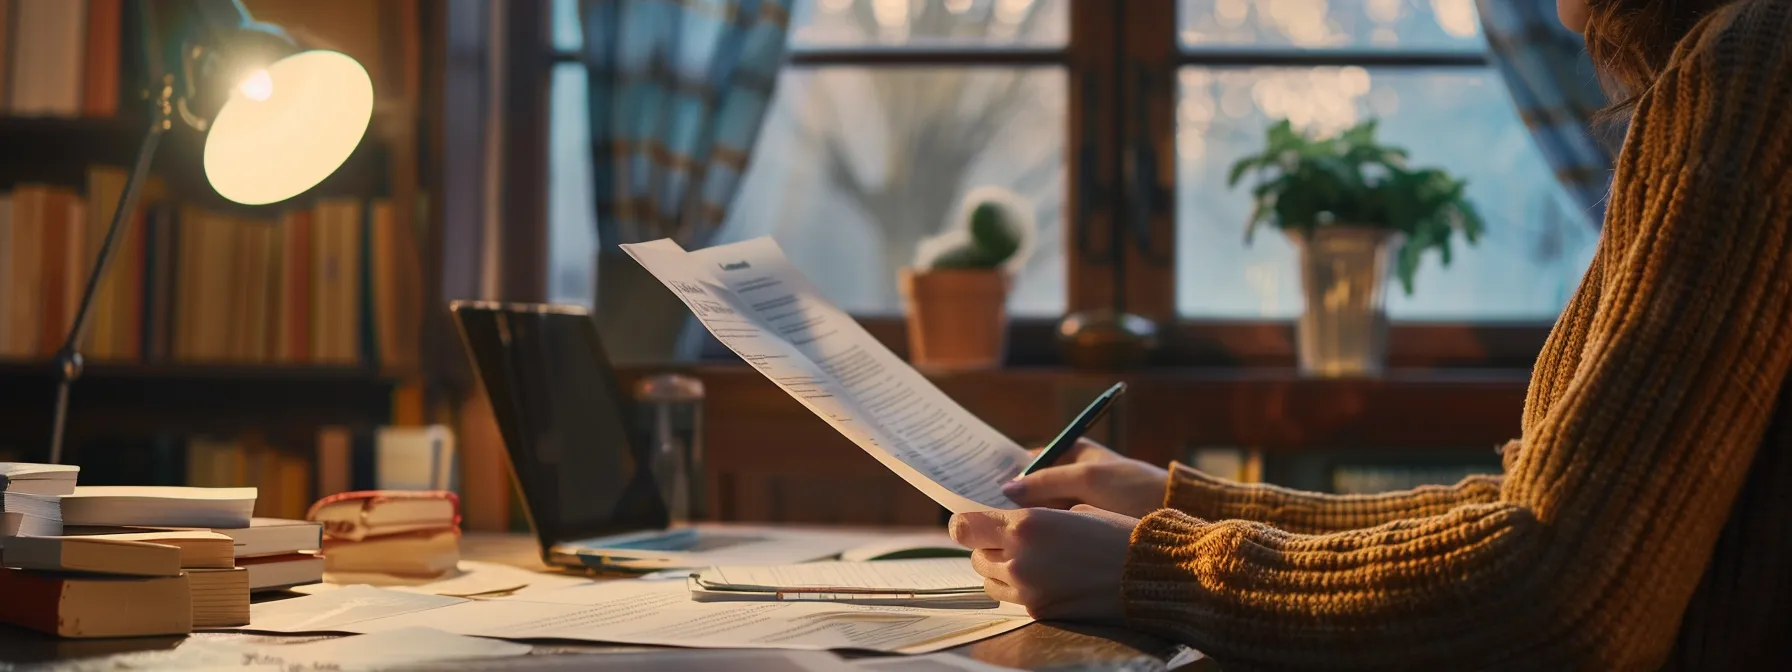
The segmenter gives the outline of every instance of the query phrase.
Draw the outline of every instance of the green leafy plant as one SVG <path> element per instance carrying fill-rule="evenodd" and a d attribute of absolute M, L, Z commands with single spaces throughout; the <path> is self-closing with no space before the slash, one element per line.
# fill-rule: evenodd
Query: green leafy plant
<path fill-rule="evenodd" d="M 1383 228 L 1404 234 L 1404 243 L 1396 256 L 1396 272 L 1409 296 L 1423 253 L 1435 247 L 1445 267 L 1452 262 L 1452 236 L 1459 230 L 1471 245 L 1477 243 L 1485 225 L 1475 206 L 1465 197 L 1466 182 L 1436 168 L 1413 169 L 1406 166 L 1407 152 L 1402 148 L 1379 144 L 1375 137 L 1377 122 L 1369 119 L 1332 138 L 1319 138 L 1297 130 L 1286 120 L 1269 127 L 1263 152 L 1241 158 L 1231 168 L 1227 184 L 1234 187 L 1249 174 L 1259 178 L 1252 192 L 1255 205 L 1244 235 L 1248 245 L 1258 227 L 1265 224 L 1309 234 L 1318 226 L 1347 225 Z"/>
<path fill-rule="evenodd" d="M 991 187 L 984 187 L 967 196 L 964 205 L 968 207 L 968 213 L 961 212 L 963 226 L 923 241 L 917 252 L 917 267 L 935 269 L 995 269 L 1011 266 L 1026 245 L 1033 224 L 1025 203 L 1012 193 Z"/>

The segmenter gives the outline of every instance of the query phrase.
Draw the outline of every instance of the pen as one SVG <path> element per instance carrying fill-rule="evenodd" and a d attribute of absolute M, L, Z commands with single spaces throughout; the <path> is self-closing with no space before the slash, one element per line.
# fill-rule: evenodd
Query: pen
<path fill-rule="evenodd" d="M 1126 391 L 1126 385 L 1123 381 L 1115 384 L 1099 396 L 1087 407 L 1051 442 L 1021 472 L 1021 476 L 1029 475 L 1040 469 L 1050 466 L 1072 448 L 1090 427 L 1102 418 L 1115 401 Z"/>

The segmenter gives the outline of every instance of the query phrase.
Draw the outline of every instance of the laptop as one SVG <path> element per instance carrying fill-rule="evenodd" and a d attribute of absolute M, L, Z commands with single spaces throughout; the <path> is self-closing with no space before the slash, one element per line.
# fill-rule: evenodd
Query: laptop
<path fill-rule="evenodd" d="M 495 415 L 513 473 L 522 492 L 525 512 L 540 544 L 543 560 L 553 566 L 623 572 L 641 572 L 731 564 L 782 564 L 827 558 L 876 538 L 868 533 L 717 524 L 669 525 L 669 514 L 651 470 L 650 441 L 636 435 L 632 398 L 620 388 L 593 319 L 581 306 L 456 301 L 449 308 Z"/>

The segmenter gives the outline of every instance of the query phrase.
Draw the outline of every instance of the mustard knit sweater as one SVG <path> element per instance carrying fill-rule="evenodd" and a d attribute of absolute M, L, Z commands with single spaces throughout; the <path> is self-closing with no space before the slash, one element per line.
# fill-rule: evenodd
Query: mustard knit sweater
<path fill-rule="evenodd" d="M 1520 439 L 1506 447 L 1504 476 L 1380 496 L 1329 496 L 1220 481 L 1174 464 L 1165 506 L 1142 520 L 1132 538 L 1123 586 L 1130 625 L 1177 639 L 1214 656 L 1225 669 L 1735 669 L 1745 663 L 1792 662 L 1792 396 L 1780 395 L 1792 355 L 1792 25 L 1792 0 L 1745 0 L 1707 18 L 1682 42 L 1670 67 L 1639 101 L 1620 160 L 1596 260 L 1550 336 L 1531 380 Z"/>

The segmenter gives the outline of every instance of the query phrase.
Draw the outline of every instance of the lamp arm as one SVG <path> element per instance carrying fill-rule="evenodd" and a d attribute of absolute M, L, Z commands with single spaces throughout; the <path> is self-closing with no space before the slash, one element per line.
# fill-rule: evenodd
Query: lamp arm
<path fill-rule="evenodd" d="M 94 262 L 66 341 L 55 357 L 59 377 L 48 461 L 53 464 L 61 464 L 70 387 L 81 375 L 84 364 L 79 349 L 88 327 L 96 291 L 108 270 L 117 247 L 129 226 L 161 136 L 169 128 L 173 88 L 171 82 L 165 80 L 153 107 L 151 124 L 139 147 L 132 171 L 128 177 L 105 237 Z"/>

